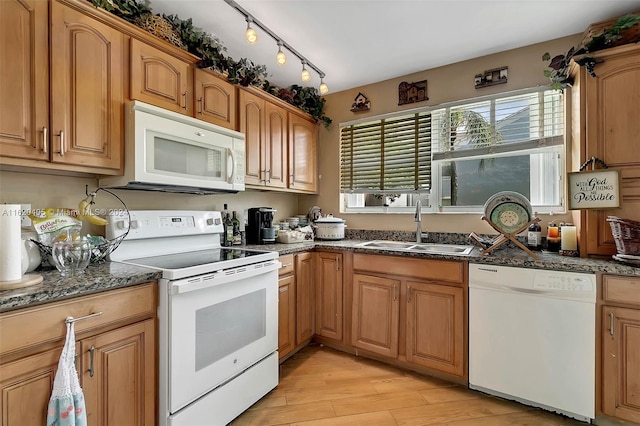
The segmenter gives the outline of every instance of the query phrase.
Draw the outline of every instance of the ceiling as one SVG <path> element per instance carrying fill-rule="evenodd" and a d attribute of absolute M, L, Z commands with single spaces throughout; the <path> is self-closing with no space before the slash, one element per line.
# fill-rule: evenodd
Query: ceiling
<path fill-rule="evenodd" d="M 332 93 L 465 60 L 582 32 L 592 23 L 640 10 L 640 0 L 405 0 L 236 0 L 238 4 L 326 74 L 324 80 Z M 251 45 L 245 41 L 246 22 L 244 16 L 222 0 L 151 0 L 152 11 L 159 14 L 173 14 L 182 19 L 193 18 L 193 24 L 216 36 L 227 49 L 227 55 L 236 60 L 245 57 L 257 64 L 266 64 L 270 83 L 285 88 L 293 84 L 318 86 L 321 78 L 312 70 L 312 80 L 305 84 L 300 81 L 301 61 L 285 49 L 287 64 L 279 67 L 275 62 L 277 42 L 254 25 L 259 37 L 257 44 Z"/>

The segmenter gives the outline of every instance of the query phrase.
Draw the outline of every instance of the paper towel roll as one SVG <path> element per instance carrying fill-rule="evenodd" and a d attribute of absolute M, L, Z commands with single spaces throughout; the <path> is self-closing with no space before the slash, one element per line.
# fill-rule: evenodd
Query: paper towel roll
<path fill-rule="evenodd" d="M 22 279 L 22 270 L 21 227 L 21 205 L 17 204 L 0 204 L 0 282 L 5 281 L 13 281 Z"/>

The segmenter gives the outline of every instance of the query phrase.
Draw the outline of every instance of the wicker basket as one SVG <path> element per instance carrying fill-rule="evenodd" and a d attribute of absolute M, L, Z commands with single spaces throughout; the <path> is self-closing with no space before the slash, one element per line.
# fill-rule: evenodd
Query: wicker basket
<path fill-rule="evenodd" d="M 628 255 L 640 255 L 640 222 L 628 219 L 624 219 L 614 216 L 608 216 L 607 221 L 610 225 L 618 253 Z"/>
<path fill-rule="evenodd" d="M 182 41 L 179 35 L 170 22 L 161 16 L 157 15 L 147 14 L 141 16 L 136 19 L 136 25 L 154 35 L 164 40 L 169 42 L 183 50 L 187 50 L 186 46 Z"/>

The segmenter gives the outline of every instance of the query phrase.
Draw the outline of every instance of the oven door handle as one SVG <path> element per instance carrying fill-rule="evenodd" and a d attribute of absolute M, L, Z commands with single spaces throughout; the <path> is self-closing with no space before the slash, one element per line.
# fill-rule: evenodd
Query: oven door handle
<path fill-rule="evenodd" d="M 197 277 L 180 280 L 171 283 L 171 294 L 176 295 L 204 289 L 219 285 L 237 281 L 259 275 L 278 270 L 282 264 L 277 260 L 273 260 L 253 265 L 247 265 L 250 267 L 240 267 L 227 271 L 221 271 Z"/>

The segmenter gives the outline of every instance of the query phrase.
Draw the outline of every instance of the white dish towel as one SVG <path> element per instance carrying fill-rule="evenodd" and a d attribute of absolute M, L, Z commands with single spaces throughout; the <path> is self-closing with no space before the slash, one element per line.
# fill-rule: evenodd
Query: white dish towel
<path fill-rule="evenodd" d="M 86 426 L 87 422 L 84 396 L 80 386 L 74 360 L 75 356 L 75 342 L 74 321 L 67 321 L 67 330 L 66 339 L 58 365 L 58 369 L 55 376 L 53 389 L 49 403 L 47 417 L 47 426 Z"/>

